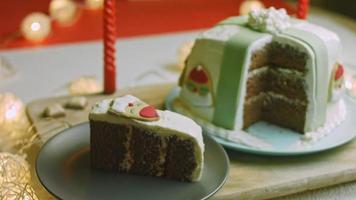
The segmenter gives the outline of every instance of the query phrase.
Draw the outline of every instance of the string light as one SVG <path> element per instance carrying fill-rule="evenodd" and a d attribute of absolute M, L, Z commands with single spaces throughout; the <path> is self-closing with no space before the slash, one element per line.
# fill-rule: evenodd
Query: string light
<path fill-rule="evenodd" d="M 1 185 L 7 182 L 23 183 L 27 183 L 29 182 L 31 178 L 29 165 L 26 160 L 22 157 L 18 155 L 13 154 L 4 152 L 0 152 L 0 185 Z"/>
<path fill-rule="evenodd" d="M 98 9 L 102 8 L 104 4 L 104 0 L 85 0 L 85 3 L 89 8 L 94 9 Z"/>
<path fill-rule="evenodd" d="M 263 3 L 261 1 L 257 0 L 246 0 L 240 5 L 239 14 L 242 15 L 247 15 L 249 12 L 254 11 L 261 9 L 263 9 L 265 7 Z"/>
<path fill-rule="evenodd" d="M 20 99 L 14 95 L 10 93 L 0 93 L 0 139 L 1 137 L 0 144 L 0 150 L 11 149 L 15 144 L 15 142 L 29 136 L 28 130 L 30 126 L 30 123 L 27 117 L 24 105 Z"/>
<path fill-rule="evenodd" d="M 27 39 L 31 41 L 40 41 L 47 37 L 50 34 L 51 30 L 51 22 L 50 18 L 46 15 L 42 13 L 36 12 L 30 14 L 25 17 L 21 24 L 21 31 L 23 36 Z"/>
<path fill-rule="evenodd" d="M 31 13 L 26 16 L 22 21 L 20 27 L 20 31 L 22 36 L 29 41 L 38 42 L 48 37 L 51 32 L 51 19 L 56 21 L 62 25 L 70 25 L 74 23 L 78 18 L 78 12 L 80 5 L 73 0 L 51 0 L 49 6 L 49 11 L 50 17 L 43 13 L 37 12 Z M 102 8 L 104 4 L 104 0 L 85 0 L 85 6 L 91 9 L 98 9 Z M 11 34 L 3 40 L 8 42 L 18 38 L 17 34 L 15 35 Z"/>
<path fill-rule="evenodd" d="M 0 185 L 0 199 L 5 200 L 39 200 L 39 199 L 31 185 L 27 184 L 28 183 L 24 184 L 18 183 L 9 182 Z"/>
<path fill-rule="evenodd" d="M 10 93 L 0 93 L 0 125 L 1 127 L 5 127 L 13 124 L 18 122 L 25 114 L 25 111 L 24 106 L 22 102 L 19 98 L 14 95 Z"/>
<path fill-rule="evenodd" d="M 75 3 L 71 0 L 52 0 L 50 3 L 49 8 L 49 12 L 51 17 L 55 20 L 62 24 L 70 24 L 74 22 L 76 18 L 77 12 L 77 4 Z"/>

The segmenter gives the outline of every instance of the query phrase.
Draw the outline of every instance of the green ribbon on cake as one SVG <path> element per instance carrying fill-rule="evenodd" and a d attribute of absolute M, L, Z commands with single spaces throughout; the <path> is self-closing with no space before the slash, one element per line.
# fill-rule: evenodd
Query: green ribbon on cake
<path fill-rule="evenodd" d="M 213 119 L 213 123 L 220 126 L 230 129 L 234 129 L 236 118 L 236 114 L 241 93 L 243 77 L 246 69 L 243 68 L 248 60 L 247 55 L 252 43 L 259 39 L 267 36 L 269 34 L 254 31 L 243 26 L 247 23 L 247 18 L 242 19 L 234 17 L 219 23 L 219 25 L 238 25 L 242 28 L 238 33 L 231 37 L 226 43 L 223 56 L 219 80 L 216 95 L 216 104 Z M 235 66 L 237 67 L 230 67 Z"/>

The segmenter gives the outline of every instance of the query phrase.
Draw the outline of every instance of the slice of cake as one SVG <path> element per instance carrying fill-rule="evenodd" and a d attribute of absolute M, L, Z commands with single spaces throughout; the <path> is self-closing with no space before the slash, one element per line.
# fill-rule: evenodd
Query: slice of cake
<path fill-rule="evenodd" d="M 184 181 L 198 181 L 202 175 L 204 154 L 204 146 L 201 127 L 193 121 L 185 116 L 168 111 L 157 110 L 153 107 L 145 103 L 133 96 L 128 95 L 119 98 L 103 100 L 94 105 L 89 115 L 91 136 L 91 164 L 93 168 L 142 175 L 162 177 Z"/>

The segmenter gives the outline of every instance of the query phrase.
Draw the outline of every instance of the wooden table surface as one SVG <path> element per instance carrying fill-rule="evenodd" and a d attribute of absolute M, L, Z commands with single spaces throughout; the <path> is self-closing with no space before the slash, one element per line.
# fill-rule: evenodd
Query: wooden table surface
<path fill-rule="evenodd" d="M 356 180 L 356 156 L 356 141 L 351 143 L 339 148 L 325 152 L 311 155 L 290 157 L 281 157 L 259 156 L 241 153 L 234 151 L 228 151 L 230 162 L 230 171 L 228 181 L 223 187 L 212 199 L 248 199 L 255 200 L 272 198 L 324 187 Z M 67 96 L 61 97 L 37 100 L 28 104 L 28 113 L 37 131 L 42 137 L 44 142 L 49 138 L 61 131 L 79 123 L 87 121 L 90 108 L 93 104 L 101 99 L 113 97 L 105 95 L 93 95 L 87 97 L 89 104 L 84 110 L 67 110 L 65 117 L 49 120 L 42 116 L 44 109 L 49 105 L 57 103 L 64 104 L 71 98 Z M 131 94 L 137 96 L 148 103 L 153 105 L 159 108 L 163 108 L 165 99 L 172 88 L 176 84 L 162 84 L 158 85 L 119 90 L 114 96 L 120 96 L 126 94 Z"/>

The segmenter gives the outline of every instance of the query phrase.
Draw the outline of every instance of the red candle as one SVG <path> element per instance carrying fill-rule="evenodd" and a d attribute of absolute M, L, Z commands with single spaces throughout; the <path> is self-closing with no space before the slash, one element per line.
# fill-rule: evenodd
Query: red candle
<path fill-rule="evenodd" d="M 300 19 L 306 19 L 308 14 L 309 6 L 309 0 L 298 0 L 297 18 L 298 17 Z"/>
<path fill-rule="evenodd" d="M 104 93 L 111 94 L 115 92 L 116 88 L 116 61 L 115 56 L 116 48 L 115 50 L 116 32 L 116 0 L 104 0 L 104 10 L 103 21 L 104 27 L 103 31 L 104 37 Z"/>

